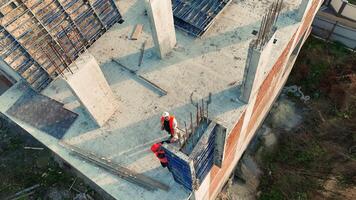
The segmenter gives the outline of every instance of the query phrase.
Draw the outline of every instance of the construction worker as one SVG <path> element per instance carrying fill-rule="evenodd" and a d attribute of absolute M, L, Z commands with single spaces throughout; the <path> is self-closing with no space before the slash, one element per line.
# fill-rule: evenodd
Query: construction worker
<path fill-rule="evenodd" d="M 163 130 L 167 131 L 168 135 L 169 133 L 171 137 L 170 139 L 170 142 L 174 142 L 178 140 L 177 126 L 178 126 L 177 122 L 174 116 L 170 115 L 168 112 L 164 112 L 162 115 L 161 120 L 161 130 Z"/>
<path fill-rule="evenodd" d="M 161 164 L 164 168 L 168 166 L 168 160 L 166 156 L 165 155 L 164 149 L 163 151 L 161 148 L 161 147 L 163 143 L 164 142 L 158 142 L 160 143 L 156 143 L 151 146 L 151 150 L 156 156 L 159 160 Z"/>

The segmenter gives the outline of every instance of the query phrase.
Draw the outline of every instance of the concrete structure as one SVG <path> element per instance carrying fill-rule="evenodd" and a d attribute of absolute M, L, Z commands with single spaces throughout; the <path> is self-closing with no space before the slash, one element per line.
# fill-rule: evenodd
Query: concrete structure
<path fill-rule="evenodd" d="M 356 6 L 347 2 L 339 0 L 331 0 L 327 1 L 324 1 L 324 4 L 317 14 L 317 15 L 313 23 L 313 34 L 319 37 L 323 38 L 327 40 L 337 41 L 352 49 L 356 50 Z"/>
<path fill-rule="evenodd" d="M 146 2 L 148 16 L 150 17 L 150 26 L 151 24 L 152 35 L 154 42 L 158 55 L 162 58 L 166 57 L 167 55 L 173 48 L 176 44 L 176 36 L 173 19 L 172 4 L 171 0 L 145 0 Z"/>
<path fill-rule="evenodd" d="M 273 46 L 275 42 L 275 33 L 271 33 L 271 36 L 268 43 L 260 49 L 256 48 L 252 45 L 255 41 L 252 42 L 249 48 L 248 51 L 247 61 L 245 71 L 242 88 L 242 93 L 240 99 L 246 103 L 250 101 L 253 96 L 255 96 L 258 91 L 259 87 L 264 79 L 264 75 L 267 65 L 267 64 L 272 52 Z"/>
<path fill-rule="evenodd" d="M 302 0 L 285 0 L 282 12 L 277 23 L 276 40 L 264 52 L 272 52 L 258 58 L 254 67 L 260 71 L 258 79 L 252 79 L 250 88 L 257 88 L 243 102 L 240 98 L 243 85 L 245 68 L 248 64 L 248 50 L 251 43 L 256 37 L 251 33 L 259 28 L 263 14 L 270 3 L 255 0 L 235 1 L 228 5 L 205 34 L 203 38 L 193 38 L 180 31 L 176 31 L 177 45 L 169 56 L 162 60 L 153 55 L 155 51 L 151 30 L 145 30 L 137 41 L 129 40 L 129 35 L 137 23 L 149 27 L 149 19 L 143 14 L 146 8 L 141 0 L 123 0 L 118 2 L 119 8 L 125 19 L 125 23 L 116 25 L 93 44 L 88 50 L 97 60 L 120 107 L 102 127 L 97 127 L 68 88 L 63 80 L 58 79 L 53 82 L 42 93 L 64 104 L 64 107 L 79 114 L 78 118 L 62 138 L 64 142 L 108 159 L 113 162 L 160 181 L 171 187 L 169 191 L 148 191 L 75 156 L 59 144 L 59 140 L 11 116 L 6 116 L 16 123 L 48 147 L 66 162 L 83 174 L 109 195 L 116 199 L 214 199 L 228 179 L 235 166 L 281 90 L 286 81 L 301 47 L 311 30 L 311 24 L 322 2 L 321 0 L 308 0 L 303 17 L 297 17 Z M 163 111 L 167 111 L 175 115 L 181 128 L 185 121 L 189 121 L 189 113 L 195 110 L 195 105 L 191 104 L 191 99 L 195 100 L 208 99 L 211 93 L 211 102 L 209 106 L 209 118 L 226 128 L 226 137 L 221 164 L 214 164 L 197 187 L 192 190 L 188 190 L 176 182 L 170 172 L 162 167 L 149 148 L 154 143 L 166 138 L 167 134 L 160 131 L 160 116 Z M 4 113 L 22 94 L 16 87 L 12 87 L 0 97 L 0 112 Z M 139 75 L 167 91 L 167 95 L 160 96 L 144 83 L 136 78 Z M 138 69 L 137 64 L 141 54 L 141 46 L 145 40 L 147 44 L 142 66 Z M 132 74 L 112 61 L 113 58 L 132 72 Z"/>
<path fill-rule="evenodd" d="M 118 108 L 118 105 L 110 88 L 96 60 L 90 53 L 86 52 L 79 57 L 72 65 L 80 66 L 79 70 L 74 72 L 74 74 L 67 74 L 65 80 L 72 91 L 81 104 L 92 118 L 99 126 L 103 126 Z"/>

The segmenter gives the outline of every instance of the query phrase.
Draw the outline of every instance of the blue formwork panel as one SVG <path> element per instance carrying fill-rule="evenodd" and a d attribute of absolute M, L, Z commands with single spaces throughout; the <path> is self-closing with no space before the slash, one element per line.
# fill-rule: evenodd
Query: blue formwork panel
<path fill-rule="evenodd" d="M 193 153 L 195 154 L 190 157 L 194 162 L 194 168 L 196 173 L 196 177 L 199 183 L 201 183 L 214 165 L 214 160 L 215 142 L 215 138 L 216 134 L 215 127 L 212 129 L 210 129 L 208 133 L 204 133 L 207 135 L 202 135 L 208 138 L 207 140 L 207 144 L 199 144 L 199 143 L 196 145 L 204 145 L 204 148 L 197 148 L 200 150 Z M 202 138 L 203 141 L 206 138 Z"/>
<path fill-rule="evenodd" d="M 191 191 L 193 190 L 193 180 L 192 173 L 189 162 L 187 159 L 182 158 L 175 152 L 171 149 L 164 145 L 163 148 L 164 148 L 165 154 L 168 160 L 168 167 L 174 178 L 176 182 L 177 182 L 182 185 L 187 189 Z"/>
<path fill-rule="evenodd" d="M 180 149 L 180 150 L 169 144 L 163 145 L 168 161 L 169 168 L 175 180 L 186 188 L 190 190 L 197 189 L 202 182 L 210 171 L 214 164 L 215 141 L 217 132 L 216 130 L 217 124 L 214 122 L 209 122 L 198 142 L 194 146 L 193 151 L 189 152 L 185 152 Z M 191 143 L 194 140 L 190 140 Z"/>

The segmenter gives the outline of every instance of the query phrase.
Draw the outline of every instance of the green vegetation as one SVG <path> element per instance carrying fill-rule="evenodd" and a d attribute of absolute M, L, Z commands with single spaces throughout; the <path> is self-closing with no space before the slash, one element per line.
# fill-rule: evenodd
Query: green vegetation
<path fill-rule="evenodd" d="M 347 199 L 352 195 L 349 191 L 356 187 L 356 95 L 356 54 L 346 49 L 339 43 L 332 44 L 310 37 L 302 49 L 295 66 L 289 79 L 287 85 L 300 85 L 307 95 L 311 95 L 312 99 L 306 104 L 302 103 L 296 98 L 290 98 L 304 111 L 303 115 L 304 121 L 298 128 L 289 132 L 280 131 L 279 145 L 275 151 L 265 153 L 263 157 L 264 174 L 259 188 L 262 192 L 259 199 L 268 200 L 297 199 L 295 200 L 310 199 Z M 330 185 L 336 185 L 331 188 Z"/>
<path fill-rule="evenodd" d="M 8 130 L 1 126 L 0 135 L 0 199 L 4 199 L 14 194 L 19 191 L 37 184 L 40 184 L 40 188 L 36 189 L 34 194 L 27 198 L 22 199 L 53 199 L 48 196 L 55 194 L 57 195 L 57 199 L 73 199 L 79 191 L 88 193 L 89 194 L 96 199 L 101 199 L 94 191 L 84 184 L 83 180 L 78 179 L 73 187 L 76 188 L 69 191 L 69 186 L 73 183 L 75 176 L 62 168 L 55 162 L 51 153 L 48 149 L 40 150 L 24 150 L 24 146 L 30 146 L 41 147 L 42 145 L 27 135 L 18 133 L 20 131 L 14 130 Z"/>
<path fill-rule="evenodd" d="M 356 0 L 348 0 L 349 3 L 356 5 Z"/>

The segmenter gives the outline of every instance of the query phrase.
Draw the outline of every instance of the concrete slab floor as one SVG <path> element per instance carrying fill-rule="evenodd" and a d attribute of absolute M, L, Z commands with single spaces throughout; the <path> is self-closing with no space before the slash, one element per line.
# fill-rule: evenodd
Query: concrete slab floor
<path fill-rule="evenodd" d="M 89 52 L 97 59 L 110 86 L 119 104 L 119 109 L 102 128 L 97 127 L 87 114 L 62 80 L 55 80 L 43 93 L 65 104 L 65 107 L 79 114 L 79 117 L 63 138 L 68 143 L 110 159 L 131 169 L 149 176 L 168 184 L 172 189 L 168 192 L 161 191 L 149 192 L 74 156 L 58 144 L 58 140 L 18 120 L 11 118 L 23 127 L 36 138 L 94 182 L 109 194 L 118 199 L 127 199 L 133 196 L 137 199 L 187 199 L 190 192 L 175 182 L 167 169 L 161 168 L 159 162 L 149 150 L 151 144 L 168 136 L 159 129 L 159 123 L 160 114 L 164 111 L 169 111 L 177 117 L 178 123 L 181 127 L 188 120 L 189 112 L 194 112 L 194 108 L 190 101 L 190 96 L 193 92 L 193 99 L 207 98 L 212 92 L 212 103 L 209 108 L 209 116 L 217 120 L 230 130 L 235 124 L 246 106 L 238 100 L 246 59 L 249 42 L 255 37 L 251 31 L 259 29 L 260 21 L 265 10 L 272 2 L 271 0 L 234 0 L 205 35 L 199 40 L 176 30 L 178 43 L 174 50 L 166 59 L 162 60 L 154 54 L 152 37 L 147 16 L 145 16 L 144 0 L 121 0 L 117 4 L 126 21 L 122 24 L 117 24 L 90 47 Z M 298 23 L 295 19 L 296 13 L 300 0 L 284 0 L 285 4 L 278 23 L 277 37 L 278 41 L 274 48 L 269 62 L 274 63 L 293 32 L 296 28 Z M 138 81 L 129 73 L 110 60 L 114 59 L 168 91 L 166 96 L 160 97 L 155 91 Z M 1 95 L 0 111 L 2 112 L 20 96 L 20 92 L 14 87 L 5 93 L 6 98 Z M 144 31 L 140 38 L 134 41 L 128 39 L 137 22 L 144 25 Z M 142 66 L 138 67 L 141 46 L 146 40 L 146 48 Z"/>

